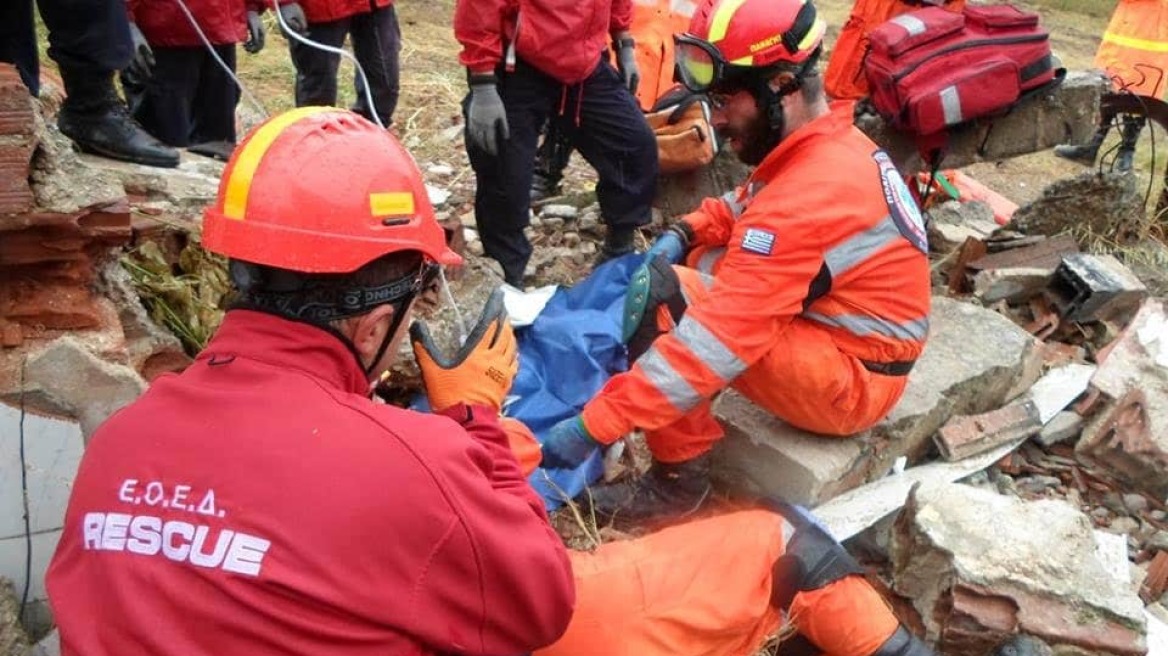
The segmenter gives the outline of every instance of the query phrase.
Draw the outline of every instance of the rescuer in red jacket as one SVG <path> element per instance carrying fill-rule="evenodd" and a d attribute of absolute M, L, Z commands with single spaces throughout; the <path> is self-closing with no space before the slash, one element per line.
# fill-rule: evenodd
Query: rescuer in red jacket
<path fill-rule="evenodd" d="M 260 16 L 265 8 L 262 0 L 183 0 L 190 13 L 189 19 L 176 0 L 127 0 L 134 53 L 130 65 L 122 74 L 122 81 L 133 116 L 148 132 L 169 145 L 180 147 L 203 144 L 225 158 L 236 140 L 235 111 L 241 92 L 224 65 L 234 72 L 236 67 L 236 44 L 242 42 L 246 51 L 255 55 L 264 48 L 266 34 Z M 192 24 L 192 18 L 209 43 L 205 44 Z"/>
<path fill-rule="evenodd" d="M 228 258 L 240 297 L 211 341 L 187 371 L 157 379 L 143 396 L 110 418 L 92 437 L 74 484 L 61 539 L 46 580 L 65 655 L 288 654 L 522 654 L 553 642 L 565 631 L 575 602 L 572 574 L 563 544 L 548 523 L 542 502 L 525 481 L 498 420 L 498 408 L 516 370 L 516 344 L 497 294 L 460 351 L 451 361 L 436 354 L 423 327 L 414 328 L 416 353 L 435 415 L 422 414 L 371 401 L 371 384 L 393 361 L 417 293 L 439 266 L 459 261 L 447 247 L 413 160 L 390 134 L 349 111 L 306 107 L 271 118 L 240 144 L 225 170 L 216 203 L 205 213 L 205 247 Z"/>
<path fill-rule="evenodd" d="M 486 254 L 500 263 L 506 282 L 521 288 L 532 247 L 522 232 L 529 222 L 529 201 L 539 133 L 549 118 L 570 143 L 597 171 L 596 193 L 602 219 L 607 228 L 600 261 L 632 252 L 637 227 L 649 223 L 658 169 L 656 140 L 633 95 L 639 81 L 634 41 L 629 32 L 633 0 L 458 0 L 454 20 L 455 36 L 463 47 L 459 60 L 467 68 L 470 91 L 464 102 L 467 153 L 476 176 L 475 218 Z M 608 50 L 610 39 L 617 66 L 609 63 Z"/>
<path fill-rule="evenodd" d="M 607 445 L 636 428 L 644 429 L 655 462 L 647 475 L 635 481 L 593 490 L 591 497 L 598 513 L 633 519 L 664 513 L 686 513 L 701 504 L 709 492 L 709 451 L 723 433 L 710 411 L 710 397 L 730 386 L 789 424 L 820 434 L 846 436 L 864 430 L 882 419 L 898 402 L 927 335 L 930 291 L 926 236 L 917 205 L 889 157 L 853 126 L 850 105 L 828 105 L 815 67 L 825 26 L 809 0 L 706 0 L 699 5 L 687 34 L 677 36 L 676 55 L 681 81 L 693 92 L 708 93 L 715 108 L 712 123 L 745 163 L 758 166 L 741 189 L 707 201 L 656 241 L 642 269 L 634 274 L 626 302 L 625 328 L 632 368 L 611 378 L 580 414 L 553 427 L 543 448 L 545 467 L 575 466 L 599 445 Z M 686 267 L 667 266 L 686 257 Z"/>

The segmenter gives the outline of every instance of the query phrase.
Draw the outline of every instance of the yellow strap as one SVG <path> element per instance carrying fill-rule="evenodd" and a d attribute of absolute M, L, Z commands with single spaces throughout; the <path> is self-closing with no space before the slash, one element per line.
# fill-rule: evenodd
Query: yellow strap
<path fill-rule="evenodd" d="M 710 32 L 707 39 L 709 43 L 716 44 L 725 37 L 730 21 L 739 8 L 747 1 L 745 0 L 724 0 L 716 10 L 711 23 Z"/>
<path fill-rule="evenodd" d="M 237 155 L 224 196 L 223 216 L 242 221 L 245 217 L 245 213 L 252 180 L 264 156 L 274 142 L 289 126 L 306 117 L 325 112 L 341 111 L 331 107 L 303 107 L 285 113 L 273 118 L 256 130 Z"/>
<path fill-rule="evenodd" d="M 1103 34 L 1103 41 L 1113 43 L 1120 46 L 1152 52 L 1164 53 L 1168 53 L 1168 42 L 1141 39 L 1122 35 L 1108 31 Z"/>

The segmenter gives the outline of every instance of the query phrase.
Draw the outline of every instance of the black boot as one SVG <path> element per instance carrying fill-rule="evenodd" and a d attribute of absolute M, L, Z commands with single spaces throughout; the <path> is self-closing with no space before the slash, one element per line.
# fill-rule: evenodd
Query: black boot
<path fill-rule="evenodd" d="M 1118 172 L 1129 172 L 1132 168 L 1134 155 L 1139 136 L 1146 123 L 1146 118 L 1135 116 L 1123 116 L 1121 132 L 1121 140 L 1116 157 L 1115 168 Z"/>
<path fill-rule="evenodd" d="M 598 266 L 610 260 L 634 252 L 634 247 L 636 228 L 616 228 L 609 226 L 606 231 L 605 238 L 593 266 Z"/>
<path fill-rule="evenodd" d="M 598 487 L 592 490 L 590 498 L 592 508 L 599 517 L 624 524 L 636 523 L 652 518 L 674 518 L 683 517 L 697 511 L 710 495 L 710 454 L 706 453 L 693 459 L 677 463 L 665 463 L 654 461 L 648 472 L 639 478 Z"/>
<path fill-rule="evenodd" d="M 158 167 L 177 167 L 180 155 L 177 150 L 162 143 L 149 134 L 131 118 L 128 110 L 114 88 L 113 76 L 71 71 L 62 66 L 61 71 L 67 95 L 58 117 L 58 125 L 61 132 L 75 142 L 82 151 L 120 160 Z"/>
<path fill-rule="evenodd" d="M 1067 159 L 1089 165 L 1094 162 L 1108 131 L 1108 126 L 1100 126 L 1087 143 L 1074 145 L 1066 144 L 1055 146 L 1054 155 Z"/>

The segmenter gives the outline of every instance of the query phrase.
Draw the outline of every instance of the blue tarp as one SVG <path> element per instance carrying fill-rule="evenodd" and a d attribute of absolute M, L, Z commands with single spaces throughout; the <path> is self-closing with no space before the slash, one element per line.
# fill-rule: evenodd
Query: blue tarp
<path fill-rule="evenodd" d="M 532 325 L 519 330 L 520 368 L 511 392 L 515 399 L 507 406 L 506 414 L 526 423 L 542 443 L 554 423 L 579 413 L 585 404 L 603 385 L 611 375 L 627 369 L 627 351 L 620 338 L 625 292 L 633 272 L 642 262 L 643 254 L 632 254 L 613 260 L 597 268 L 589 277 L 572 287 L 557 290 Z M 575 470 L 536 470 L 529 481 L 544 498 L 549 510 L 559 507 L 565 498 L 572 498 L 604 473 L 599 450 Z"/>

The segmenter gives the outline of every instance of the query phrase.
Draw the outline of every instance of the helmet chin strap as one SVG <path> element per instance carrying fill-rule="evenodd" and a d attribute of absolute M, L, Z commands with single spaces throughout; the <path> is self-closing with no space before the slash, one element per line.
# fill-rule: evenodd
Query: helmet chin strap
<path fill-rule="evenodd" d="M 411 292 L 393 304 L 394 312 L 389 329 L 384 336 L 374 357 L 365 368 L 365 372 L 367 376 L 372 375 L 375 368 L 384 356 L 394 336 L 397 332 L 405 318 L 408 308 L 415 297 L 417 293 Z"/>

